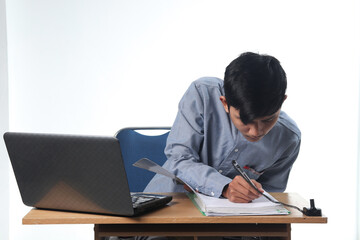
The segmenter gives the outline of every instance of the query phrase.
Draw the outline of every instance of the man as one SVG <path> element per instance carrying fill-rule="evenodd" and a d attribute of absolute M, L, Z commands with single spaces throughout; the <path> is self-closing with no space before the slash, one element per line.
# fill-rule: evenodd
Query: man
<path fill-rule="evenodd" d="M 206 77 L 193 82 L 180 101 L 178 113 L 168 138 L 165 150 L 167 160 L 164 167 L 175 174 L 201 193 L 215 197 L 225 197 L 234 202 L 249 202 L 259 197 L 258 193 L 243 179 L 238 174 L 231 164 L 232 160 L 236 160 L 259 189 L 271 192 L 281 192 L 285 190 L 291 168 L 299 153 L 301 134 L 295 122 L 285 113 L 281 111 L 281 106 L 287 97 L 285 93 L 287 85 L 286 75 L 278 60 L 271 56 L 248 52 L 242 54 L 230 63 L 226 69 L 224 81 L 218 78 Z M 184 191 L 183 186 L 162 175 L 155 175 L 144 191 L 151 192 L 179 192 Z"/>

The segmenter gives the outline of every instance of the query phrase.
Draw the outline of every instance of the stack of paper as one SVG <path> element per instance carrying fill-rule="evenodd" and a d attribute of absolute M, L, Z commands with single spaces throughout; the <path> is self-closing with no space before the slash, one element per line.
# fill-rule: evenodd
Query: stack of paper
<path fill-rule="evenodd" d="M 280 204 L 277 204 L 270 201 L 263 196 L 259 197 L 260 198 L 254 200 L 250 203 L 234 203 L 225 198 L 217 198 L 208 196 L 197 192 L 190 186 L 185 182 L 177 177 L 173 174 L 147 158 L 144 158 L 139 160 L 135 163 L 133 165 L 140 168 L 146 169 L 150 171 L 164 175 L 173 179 L 179 182 L 179 183 L 187 185 L 193 192 L 193 193 L 188 194 L 189 197 L 202 213 L 207 216 L 219 216 L 242 215 L 280 215 L 289 214 L 290 212 Z M 265 192 L 264 194 L 275 200 L 271 195 Z"/>
<path fill-rule="evenodd" d="M 290 212 L 280 204 L 276 204 L 270 201 L 263 196 L 259 197 L 260 198 L 254 200 L 250 203 L 234 203 L 225 198 L 218 198 L 207 196 L 203 194 L 199 193 L 189 193 L 188 196 L 203 214 L 207 216 L 219 216 L 242 215 L 280 215 L 289 214 Z M 265 192 L 266 195 L 273 199 L 271 195 Z"/>

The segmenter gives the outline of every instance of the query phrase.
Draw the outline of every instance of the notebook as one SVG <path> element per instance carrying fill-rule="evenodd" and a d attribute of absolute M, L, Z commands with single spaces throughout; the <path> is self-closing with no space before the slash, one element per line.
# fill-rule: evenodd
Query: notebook
<path fill-rule="evenodd" d="M 118 140 L 114 137 L 87 136 L 54 134 L 22 133 L 8 132 L 3 135 L 22 200 L 25 205 L 39 208 L 86 212 L 127 216 L 135 216 L 163 206 L 170 202 L 173 197 L 164 195 L 139 193 L 130 193 L 120 147 Z"/>
<path fill-rule="evenodd" d="M 274 203 L 262 196 L 254 200 L 250 203 L 237 203 L 231 202 L 225 198 L 217 198 L 209 196 L 199 193 L 189 193 L 188 196 L 203 215 L 208 216 L 229 216 L 238 215 L 236 216 L 245 215 L 247 216 L 252 215 L 286 215 L 290 213 L 286 208 L 279 204 Z M 274 200 L 275 200 L 269 193 L 265 192 L 263 193 Z"/>

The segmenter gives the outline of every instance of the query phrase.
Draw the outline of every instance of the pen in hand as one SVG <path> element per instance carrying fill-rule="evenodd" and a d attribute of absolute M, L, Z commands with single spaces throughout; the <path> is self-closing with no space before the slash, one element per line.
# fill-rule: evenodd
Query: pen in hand
<path fill-rule="evenodd" d="M 232 163 L 234 167 L 244 179 L 247 183 L 251 185 L 259 194 L 263 195 L 263 192 L 259 190 L 247 175 L 241 168 L 235 160 L 232 160 Z"/>
<path fill-rule="evenodd" d="M 244 179 L 247 183 L 251 185 L 257 192 L 265 197 L 265 198 L 274 203 L 280 204 L 289 207 L 294 208 L 303 213 L 304 213 L 301 209 L 296 206 L 291 205 L 278 201 L 276 201 L 272 199 L 258 189 L 255 185 L 247 175 L 241 168 L 235 160 L 232 160 L 232 163 L 234 167 Z"/>

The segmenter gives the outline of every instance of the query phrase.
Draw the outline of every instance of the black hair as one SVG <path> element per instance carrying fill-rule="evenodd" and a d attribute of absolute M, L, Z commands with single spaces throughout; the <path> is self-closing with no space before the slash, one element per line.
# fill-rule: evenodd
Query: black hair
<path fill-rule="evenodd" d="M 285 72 L 276 58 L 268 55 L 262 55 L 250 52 L 247 52 L 242 54 L 228 65 L 225 72 L 224 83 L 225 96 L 228 106 L 232 106 L 240 111 L 240 118 L 243 123 L 247 124 L 260 117 L 270 116 L 280 109 L 285 98 L 285 93 L 287 85 L 287 80 Z"/>

